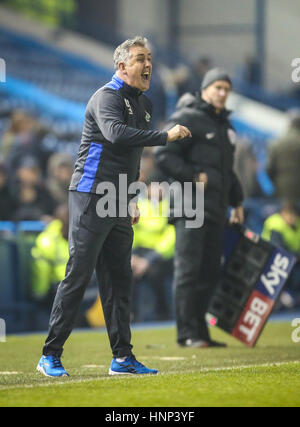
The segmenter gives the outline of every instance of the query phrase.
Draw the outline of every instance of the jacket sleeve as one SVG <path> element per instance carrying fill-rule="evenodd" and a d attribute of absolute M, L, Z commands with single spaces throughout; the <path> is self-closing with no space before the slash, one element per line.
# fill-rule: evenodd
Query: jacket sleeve
<path fill-rule="evenodd" d="M 233 170 L 232 173 L 232 181 L 229 196 L 229 200 L 230 206 L 235 207 L 237 207 L 241 205 L 244 199 L 244 196 L 242 186 L 235 172 Z"/>
<path fill-rule="evenodd" d="M 187 138 L 187 139 L 170 143 L 169 143 L 164 147 L 157 147 L 154 151 L 154 155 L 156 164 L 159 169 L 167 176 L 176 180 L 183 182 L 189 181 L 193 181 L 196 174 L 201 172 L 200 167 L 194 165 L 186 160 L 188 151 L 191 147 L 193 143 L 193 138 Z M 188 125 L 180 121 L 169 121 L 165 129 L 169 129 L 177 124 L 180 124 L 189 127 Z"/>
<path fill-rule="evenodd" d="M 150 146 L 165 145 L 167 141 L 167 133 L 165 132 L 149 130 L 142 130 L 131 127 L 124 123 L 124 102 L 117 92 L 112 89 L 107 88 L 104 90 L 100 90 L 94 97 L 92 101 L 92 115 L 104 137 L 108 141 L 114 144 L 121 144 L 122 146 L 133 147 L 143 147 Z"/>

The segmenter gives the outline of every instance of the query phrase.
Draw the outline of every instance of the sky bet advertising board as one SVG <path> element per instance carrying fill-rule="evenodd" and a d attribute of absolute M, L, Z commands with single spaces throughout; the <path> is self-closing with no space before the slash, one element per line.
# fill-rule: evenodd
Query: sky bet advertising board
<path fill-rule="evenodd" d="M 225 233 L 224 248 L 223 271 L 221 281 L 211 301 L 206 317 L 210 325 L 216 325 L 250 347 L 254 347 L 264 327 L 279 296 L 289 277 L 296 262 L 296 258 L 288 252 L 265 241 L 256 234 L 240 226 L 228 226 Z"/>

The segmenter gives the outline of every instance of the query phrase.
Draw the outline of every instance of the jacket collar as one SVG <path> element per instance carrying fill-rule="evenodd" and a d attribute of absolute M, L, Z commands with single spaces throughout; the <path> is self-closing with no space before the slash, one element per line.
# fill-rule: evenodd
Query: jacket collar
<path fill-rule="evenodd" d="M 223 119 L 223 120 L 227 119 L 232 112 L 232 111 L 225 108 L 218 114 L 217 115 L 215 107 L 211 104 L 210 104 L 203 100 L 203 99 L 200 92 L 197 92 L 196 95 L 197 108 L 201 110 L 205 111 L 210 115 L 216 118 Z"/>
<path fill-rule="evenodd" d="M 142 93 L 143 92 L 134 87 L 129 85 L 123 80 L 115 73 L 112 78 L 112 81 L 115 86 L 119 89 L 123 88 L 122 89 L 124 92 L 133 97 L 137 97 L 141 95 Z"/>

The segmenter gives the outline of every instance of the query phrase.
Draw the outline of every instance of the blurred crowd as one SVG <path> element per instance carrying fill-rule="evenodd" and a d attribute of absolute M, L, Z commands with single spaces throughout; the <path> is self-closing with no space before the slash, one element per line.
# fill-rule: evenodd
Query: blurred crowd
<path fill-rule="evenodd" d="M 45 149 L 42 142 L 48 132 L 36 118 L 22 111 L 13 111 L 8 127 L 1 136 L 0 145 L 0 221 L 48 221 L 53 217 L 56 207 L 68 201 L 68 187 L 73 171 L 74 159 L 71 155 L 64 153 L 53 153 Z"/>
<path fill-rule="evenodd" d="M 47 306 L 51 306 L 50 300 L 54 296 L 53 287 L 63 278 L 65 265 L 68 255 L 67 237 L 68 219 L 68 189 L 77 153 L 75 148 L 70 155 L 70 149 L 52 150 L 43 143 L 49 135 L 49 131 L 38 118 L 22 110 L 14 110 L 8 124 L 0 136 L 0 221 L 44 221 L 46 228 L 37 239 L 32 251 L 34 265 L 32 273 L 32 292 L 37 300 L 48 301 Z M 136 305 L 133 309 L 133 318 L 137 321 L 151 320 L 155 319 L 164 320 L 172 318 L 173 314 L 172 299 L 172 262 L 175 243 L 174 229 L 165 218 L 142 218 L 136 228 L 132 264 L 135 285 L 134 289 Z M 276 192 L 272 195 L 280 202 L 278 212 L 272 212 L 262 225 L 264 238 L 282 246 L 300 258 L 300 215 L 299 211 L 300 193 L 300 112 L 294 112 L 290 117 L 290 125 L 287 133 L 278 140 L 270 143 L 267 155 L 267 172 Z M 253 141 L 239 140 L 236 145 L 235 169 L 242 183 L 246 199 L 267 199 L 258 176 L 260 166 L 253 149 Z M 172 81 L 176 88 L 178 98 L 185 93 L 199 90 L 203 75 L 212 65 L 209 58 L 203 57 L 198 59 L 192 67 L 178 67 L 172 76 Z M 146 148 L 142 156 L 140 180 L 148 184 L 159 179 L 155 167 L 152 148 Z M 285 305 L 291 307 L 297 304 L 295 294 L 299 294 L 300 268 L 297 267 L 286 296 Z M 88 314 L 91 324 L 98 325 L 93 319 L 99 318 L 100 301 L 93 297 Z M 165 99 L 162 86 L 159 94 L 165 101 L 158 104 L 163 108 L 157 116 L 154 126 L 163 128 L 166 111 Z M 141 211 L 151 200 L 141 200 Z M 164 204 L 164 198 L 161 194 L 160 203 Z M 78 148 L 80 141 L 80 135 L 78 135 Z M 248 212 L 246 207 L 246 222 Z"/>
<path fill-rule="evenodd" d="M 75 146 L 71 155 L 69 146 L 60 147 L 59 153 L 53 146 L 50 150 L 47 141 L 52 131 L 43 124 L 41 120 L 24 110 L 13 110 L 8 123 L 0 133 L 0 221 L 44 221 L 49 222 L 54 215 L 56 209 L 68 201 L 68 187 L 72 175 L 74 163 L 77 154 Z M 158 67 L 154 67 L 151 88 L 148 95 L 155 105 L 152 121 L 152 128 L 163 128 L 167 113 L 166 85 L 172 84 L 176 89 L 176 96 L 180 97 L 184 92 L 199 90 L 202 78 L 205 73 L 211 66 L 211 59 L 201 57 L 190 67 L 179 66 L 172 74 L 165 75 Z M 154 168 L 151 149 L 144 150 L 141 168 L 141 180 L 146 181 L 149 175 L 154 173 Z M 80 134 L 78 134 L 78 148 L 80 141 Z"/>
<path fill-rule="evenodd" d="M 0 221 L 18 223 L 22 221 L 41 221 L 46 225 L 42 232 L 34 232 L 35 238 L 27 236 L 27 249 L 30 255 L 30 276 L 27 281 L 29 300 L 37 303 L 43 315 L 39 320 L 47 322 L 57 286 L 64 276 L 68 255 L 68 190 L 77 153 L 69 154 L 69 150 L 51 151 L 44 142 L 49 135 L 48 129 L 35 117 L 24 111 L 17 110 L 12 112 L 10 119 L 0 138 Z M 172 276 L 172 258 L 174 246 L 174 236 L 173 227 L 169 225 L 166 218 L 151 219 L 147 218 L 140 221 L 135 230 L 134 254 L 132 258 L 132 266 L 134 278 L 134 304 L 132 314 L 134 321 L 152 320 L 156 318 L 163 320 L 172 318 L 172 300 L 171 296 Z M 97 295 L 97 285 L 94 277 L 88 289 L 78 326 L 100 326 L 104 324 L 103 314 L 100 301 Z M 150 184 L 154 169 L 154 162 L 151 148 L 146 148 L 141 161 L 141 180 Z M 145 199 L 141 204 L 141 208 L 149 202 Z M 78 135 L 78 148 L 80 141 L 80 135 Z"/>

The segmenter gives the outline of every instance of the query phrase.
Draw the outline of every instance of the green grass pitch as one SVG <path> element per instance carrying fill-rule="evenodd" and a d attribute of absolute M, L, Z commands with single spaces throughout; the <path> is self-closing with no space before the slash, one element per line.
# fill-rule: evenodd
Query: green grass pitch
<path fill-rule="evenodd" d="M 248 348 L 215 327 L 212 331 L 212 338 L 228 342 L 229 347 L 225 349 L 199 349 L 179 348 L 175 342 L 176 336 L 175 328 L 133 330 L 134 352 L 138 360 L 151 367 L 159 369 L 160 373 L 156 376 L 108 377 L 111 355 L 106 333 L 100 331 L 76 332 L 72 334 L 65 347 L 63 364 L 72 377 L 60 379 L 49 379 L 35 371 L 45 337 L 41 335 L 19 336 L 9 336 L 6 343 L 0 343 L 0 407 L 39 406 L 59 406 L 146 407 L 258 406 L 300 406 L 300 343 L 294 343 L 291 337 L 293 329 L 290 322 L 282 323 L 273 322 L 268 324 L 254 349 Z"/>

